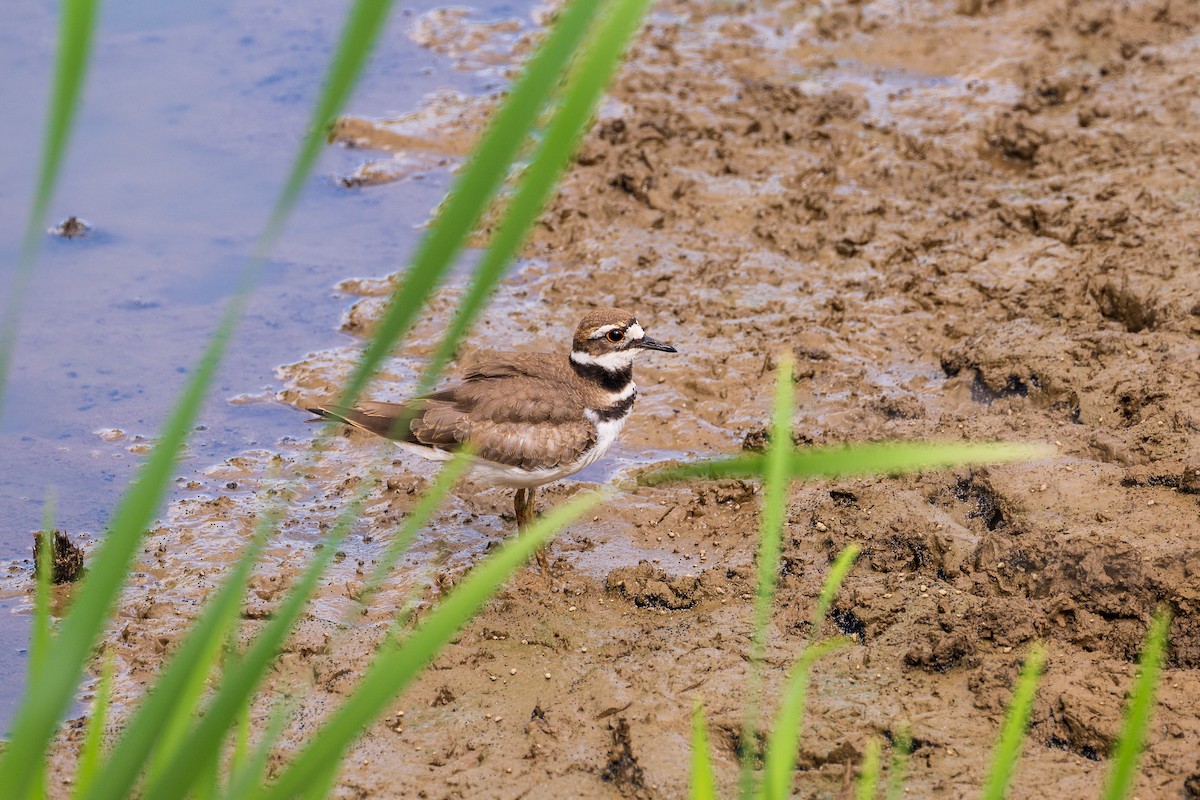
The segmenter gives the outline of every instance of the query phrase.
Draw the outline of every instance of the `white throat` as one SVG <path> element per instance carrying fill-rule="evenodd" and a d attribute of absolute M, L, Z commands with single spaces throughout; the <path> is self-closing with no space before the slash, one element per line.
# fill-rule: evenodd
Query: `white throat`
<path fill-rule="evenodd" d="M 609 352 L 596 356 L 580 351 L 573 351 L 570 356 L 570 360 L 577 364 L 584 365 L 597 366 L 609 372 L 617 372 L 631 367 L 638 353 L 637 349 L 628 349 L 626 350 Z"/>

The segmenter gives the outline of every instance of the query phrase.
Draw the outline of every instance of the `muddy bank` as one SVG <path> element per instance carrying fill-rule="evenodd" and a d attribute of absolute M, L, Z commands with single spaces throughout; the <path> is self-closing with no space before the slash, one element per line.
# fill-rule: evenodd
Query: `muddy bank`
<path fill-rule="evenodd" d="M 798 485 L 791 495 L 779 597 L 769 646 L 768 697 L 795 655 L 831 557 L 851 540 L 865 548 L 822 633 L 845 632 L 860 642 L 820 663 L 804 727 L 797 781 L 801 796 L 840 796 L 868 738 L 911 726 L 917 744 L 909 784 L 915 796 L 964 797 L 976 794 L 1018 665 L 1032 639 L 1046 640 L 1050 656 L 1013 796 L 1096 796 L 1150 611 L 1166 603 L 1177 616 L 1138 797 L 1193 797 L 1200 773 L 1200 608 L 1200 373 L 1194 114 L 1190 114 L 1200 6 L 1035 0 L 1025 3 L 827 3 L 816 9 L 731 13 L 725 5 L 660 4 L 514 275 L 462 354 L 534 343 L 564 349 L 579 312 L 596 305 L 631 307 L 654 336 L 678 345 L 682 355 L 639 364 L 639 404 L 605 475 L 624 489 L 601 515 L 570 527 L 551 552 L 564 590 L 547 593 L 533 569 L 518 575 L 356 747 L 341 778 L 339 796 L 684 797 L 692 700 L 705 699 L 722 787 L 731 794 L 746 675 L 757 502 L 755 487 L 738 481 L 639 488 L 631 478 L 644 463 L 762 444 L 775 354 L 791 347 L 800 365 L 795 435 L 802 444 L 890 438 L 1003 439 L 1057 443 L 1055 459 L 1018 466 Z M 466 487 L 441 511 L 385 591 L 347 627 L 363 575 L 430 476 L 427 466 L 384 452 L 389 472 L 271 682 L 306 698 L 289 734 L 300 738 L 355 684 L 396 607 L 428 604 L 512 529 L 508 495 Z M 297 441 L 278 452 L 258 451 L 210 471 L 149 540 L 149 561 L 113 636 L 125 699 L 136 695 L 248 530 L 254 497 L 268 468 L 309 461 L 297 415 Z M 243 635 L 251 636 L 368 468 L 374 443 L 348 434 L 306 467 L 296 509 L 257 576 Z M 311 356 L 281 370 L 286 404 L 326 401 L 355 356 L 352 348 Z M 374 396 L 401 397 L 428 352 L 457 291 L 449 288 L 421 320 L 412 345 L 390 362 Z M 363 295 L 345 315 L 347 331 L 369 330 L 386 286 L 369 282 L 344 287 Z M 558 502 L 581 485 L 570 481 L 548 489 L 542 503 Z"/>

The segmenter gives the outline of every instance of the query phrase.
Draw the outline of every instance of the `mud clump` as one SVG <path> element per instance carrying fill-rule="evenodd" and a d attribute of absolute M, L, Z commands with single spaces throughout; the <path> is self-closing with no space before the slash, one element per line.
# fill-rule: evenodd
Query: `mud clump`
<path fill-rule="evenodd" d="M 1159 322 L 1160 314 L 1157 299 L 1152 295 L 1143 296 L 1133 291 L 1127 281 L 1117 284 L 1110 280 L 1097 287 L 1091 288 L 1090 293 L 1100 312 L 1105 318 L 1120 322 L 1128 332 L 1135 333 L 1155 328 Z"/>
<path fill-rule="evenodd" d="M 923 641 L 917 643 L 903 656 L 906 665 L 932 672 L 945 672 L 959 665 L 973 666 L 975 647 L 973 642 L 964 632 L 957 631 L 944 634 L 930 632 Z"/>
<path fill-rule="evenodd" d="M 51 579 L 54 584 L 73 583 L 80 578 L 84 570 L 84 554 L 82 549 L 72 541 L 66 533 L 57 529 L 52 532 L 53 538 L 51 548 Z M 34 536 L 33 553 L 35 565 L 40 568 L 42 541 L 45 532 L 36 532 Z"/>
<path fill-rule="evenodd" d="M 694 576 L 670 576 L 665 572 L 655 568 L 647 561 L 642 561 L 635 567 L 618 568 L 609 573 L 606 583 L 607 590 L 634 602 L 639 607 L 651 607 L 672 610 L 689 609 L 696 605 L 702 593 L 699 579 Z"/>
<path fill-rule="evenodd" d="M 629 726 L 627 720 L 622 717 L 617 720 L 615 724 L 610 726 L 612 734 L 612 742 L 607 761 L 600 774 L 602 780 L 614 785 L 623 797 L 639 800 L 652 797 L 646 788 L 644 773 L 633 752 Z"/>

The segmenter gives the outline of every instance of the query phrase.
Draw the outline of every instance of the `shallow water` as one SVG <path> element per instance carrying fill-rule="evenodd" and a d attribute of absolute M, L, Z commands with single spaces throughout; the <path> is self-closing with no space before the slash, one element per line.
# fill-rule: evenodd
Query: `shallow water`
<path fill-rule="evenodd" d="M 94 226 L 90 237 L 72 240 L 46 238 L 25 308 L 0 435 L 0 561 L 25 561 L 48 489 L 57 496 L 57 524 L 74 535 L 99 534 L 143 454 L 155 434 L 215 326 L 291 161 L 347 5 L 303 1 L 285 4 L 244 0 L 209 4 L 134 2 L 104 5 L 81 114 L 47 224 L 75 215 Z M 355 344 L 337 328 L 345 304 L 331 297 L 334 284 L 350 275 L 384 275 L 399 269 L 446 184 L 448 170 L 435 168 L 366 192 L 342 188 L 334 178 L 351 173 L 366 157 L 363 152 L 330 147 L 324 155 L 227 355 L 179 471 L 187 477 L 249 447 L 270 447 L 283 436 L 306 436 L 301 416 L 276 403 L 230 403 L 237 395 L 270 395 L 278 386 L 273 369 L 314 349 Z M 52 4 L 6 4 L 0 13 L 0 106 L 9 122 L 0 161 L 0 286 L 9 286 L 37 163 L 57 25 Z M 437 4 L 419 0 L 399 6 L 347 112 L 385 113 L 410 111 L 427 93 L 444 88 L 473 94 L 495 88 L 497 77 L 457 69 L 450 59 L 414 44 L 408 33 L 413 17 Z M 0 670 L 20 675 L 27 634 L 27 598 L 15 592 L 0 598 Z M 527 3 L 478 4 L 481 19 L 528 17 Z M 0 690 L 0 728 L 8 722 L 21 688 L 8 680 Z"/>

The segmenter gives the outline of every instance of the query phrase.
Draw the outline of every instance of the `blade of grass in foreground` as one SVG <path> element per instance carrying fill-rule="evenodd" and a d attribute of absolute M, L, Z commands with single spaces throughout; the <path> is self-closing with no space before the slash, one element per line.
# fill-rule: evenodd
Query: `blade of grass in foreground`
<path fill-rule="evenodd" d="M 840 637 L 821 641 L 814 645 L 808 645 L 794 666 L 786 687 L 768 744 L 764 770 L 765 774 L 764 797 L 781 799 L 790 796 L 791 780 L 803 717 L 811 668 L 816 659 L 838 647 L 852 643 L 851 639 Z M 839 554 L 825 579 L 813 623 L 813 634 L 817 632 L 831 603 L 859 552 L 858 546 L 852 543 Z"/>
<path fill-rule="evenodd" d="M 26 696 L 13 724 L 12 737 L 0 762 L 0 785 L 19 797 L 27 791 L 32 780 L 28 766 L 43 753 L 82 676 L 84 665 L 109 616 L 145 530 L 160 505 L 181 450 L 242 313 L 268 253 L 279 237 L 315 159 L 307 155 L 313 136 L 320 142 L 334 114 L 341 108 L 371 49 L 372 37 L 362 41 L 362 35 L 371 33 L 369 22 L 383 24 L 379 12 L 391 6 L 389 0 L 358 0 L 350 13 L 356 37 L 344 36 L 313 118 L 316 122 L 295 161 L 288 181 L 240 279 L 239 284 L 201 360 L 164 427 L 157 445 L 121 502 L 89 572 L 52 645 L 55 651 L 40 692 Z"/>
<path fill-rule="evenodd" d="M 471 571 L 404 641 L 385 644 L 353 693 L 313 736 L 311 741 L 293 757 L 276 781 L 260 796 L 274 800 L 284 800 L 301 792 L 333 765 L 337 764 L 345 751 L 364 729 L 386 709 L 393 698 L 399 694 L 514 571 L 569 522 L 596 506 L 606 496 L 600 492 L 579 495 L 552 511 Z"/>
<path fill-rule="evenodd" d="M 812 665 L 820 658 L 839 648 L 854 644 L 855 640 L 848 637 L 831 637 L 806 646 L 802 654 L 794 665 L 780 710 L 776 717 L 771 735 L 768 741 L 764 770 L 764 781 L 760 797 L 766 800 L 781 800 L 790 796 L 790 787 L 807 697 Z"/>
<path fill-rule="evenodd" d="M 895 736 L 892 745 L 892 757 L 885 795 L 886 800 L 902 800 L 904 793 L 904 782 L 907 769 L 909 756 L 912 748 L 912 737 L 907 728 L 901 728 Z"/>
<path fill-rule="evenodd" d="M 780 356 L 776 373 L 770 444 L 763 466 L 764 490 L 757 561 L 757 587 L 751 645 L 748 698 L 741 742 L 740 788 L 744 798 L 754 794 L 753 759 L 757 746 L 762 687 L 762 668 L 771 614 L 778 577 L 778 567 L 783 523 L 786 511 L 789 484 L 787 466 L 792 453 L 791 421 L 794 403 L 793 357 L 789 351 Z"/>
<path fill-rule="evenodd" d="M 187 737 L 178 742 L 176 746 L 155 755 L 156 764 L 150 780 L 146 784 L 145 797 L 164 798 L 185 797 L 211 764 L 219 758 L 222 742 L 240 714 L 246 713 L 254 694 L 332 560 L 357 518 L 369 487 L 365 484 L 360 486 L 318 551 L 266 626 L 240 658 L 232 659 L 221 678 L 221 685 L 197 724 Z M 112 784 L 91 800 L 122 800 L 125 787 Z"/>
<path fill-rule="evenodd" d="M 614 0 L 600 20 L 596 33 L 588 39 L 586 49 L 577 59 L 568 76 L 562 99 L 528 165 L 521 175 L 514 195 L 485 252 L 475 268 L 472 284 L 428 365 L 419 393 L 428 391 L 504 275 L 557 185 L 593 115 L 596 107 L 640 24 L 649 0 Z"/>
<path fill-rule="evenodd" d="M 282 733 L 289 714 L 289 703 L 281 701 L 274 709 L 262 737 L 252 751 L 246 750 L 243 756 L 230 765 L 230 776 L 228 789 L 223 796 L 227 800 L 239 800 L 248 796 L 258 787 L 264 785 L 266 781 L 267 766 L 270 754 Z M 249 720 L 248 713 L 243 715 L 243 719 Z"/>
<path fill-rule="evenodd" d="M 328 122 L 343 104 L 369 52 L 374 33 L 366 22 L 373 21 L 377 29 L 391 3 L 386 0 L 358 0 L 350 13 L 356 36 L 344 35 L 315 115 L 318 121 L 294 163 L 290 177 L 244 271 L 236 291 L 192 377 L 163 428 L 160 439 L 116 511 L 106 537 L 60 631 L 52 643 L 54 656 L 47 668 L 41 692 L 28 695 L 17 712 L 8 748 L 0 759 L 0 785 L 21 797 L 32 781 L 27 765 L 40 759 L 81 678 L 84 666 L 107 620 L 145 530 L 161 502 L 180 451 L 198 413 L 202 400 L 249 298 L 249 294 L 268 252 L 277 240 L 314 161 L 306 155 L 311 137 L 322 140 Z"/>
<path fill-rule="evenodd" d="M 53 576 L 55 544 L 54 527 L 55 514 L 53 493 L 48 491 L 45 499 L 41 534 L 37 539 L 37 552 L 35 562 L 35 598 L 28 666 L 27 692 L 40 692 L 39 679 L 48 658 L 52 627 L 50 600 Z"/>
<path fill-rule="evenodd" d="M 359 609 L 365 607 L 374 593 L 391 572 L 398 559 L 405 553 L 418 532 L 423 528 L 457 481 L 470 466 L 473 454 L 469 447 L 463 447 L 442 469 L 433 485 L 426 489 L 417 505 L 407 517 L 401 529 L 391 540 L 365 584 L 359 598 Z"/>
<path fill-rule="evenodd" d="M 77 112 L 94 38 L 98 2 L 94 0 L 64 0 L 59 15 L 59 31 L 54 83 L 43 140 L 43 149 L 37 184 L 22 242 L 12 286 L 7 293 L 3 319 L 0 323 L 0 418 L 2 418 L 8 377 L 23 305 L 41 243 L 48 209 Z"/>
<path fill-rule="evenodd" d="M 441 282 L 515 162 L 570 59 L 602 4 L 593 0 L 573 0 L 567 4 L 488 125 L 469 160 L 413 258 L 412 263 L 391 300 L 340 399 L 341 405 L 351 405 L 396 343 L 404 336 L 427 299 Z"/>
<path fill-rule="evenodd" d="M 875 800 L 877 793 L 880 765 L 881 745 L 879 739 L 873 736 L 868 741 L 863 756 L 863 761 L 856 792 L 856 800 Z"/>
<path fill-rule="evenodd" d="M 81 798 L 127 797 L 153 754 L 172 751 L 186 731 L 207 679 L 220 657 L 222 648 L 236 622 L 252 571 L 279 516 L 277 512 L 261 519 L 250 541 L 219 589 L 208 600 L 201 615 L 191 627 L 124 729 L 101 770 L 105 780 L 76 795 Z"/>
<path fill-rule="evenodd" d="M 884 443 L 805 448 L 792 453 L 788 467 L 791 478 L 824 478 L 866 474 L 896 474 L 921 470 L 974 464 L 997 463 L 1037 459 L 1052 456 L 1054 449 L 1045 445 L 1015 443 Z M 672 481 L 696 478 L 758 477 L 764 472 L 766 455 L 746 455 L 730 458 L 710 460 L 652 471 L 639 475 L 639 483 L 652 486 Z"/>
<path fill-rule="evenodd" d="M 36 576 L 35 599 L 26 691 L 33 693 L 40 691 L 39 678 L 50 655 L 49 650 L 52 624 L 50 606 L 50 597 L 53 578 L 55 544 L 54 527 L 53 494 L 48 491 L 44 506 L 42 532 L 38 538 L 35 556 L 35 570 Z M 45 796 L 48 783 L 48 763 L 43 760 L 36 768 L 36 779 L 28 791 L 28 800 L 42 800 Z"/>
<path fill-rule="evenodd" d="M 693 719 L 690 798 L 694 800 L 716 800 L 715 778 L 710 756 L 703 704 L 698 699 L 694 708 Z"/>
<path fill-rule="evenodd" d="M 1103 795 L 1103 800 L 1122 800 L 1130 795 L 1143 749 L 1152 712 L 1171 620 L 1170 612 L 1162 608 L 1153 616 L 1139 659 L 1139 669 L 1126 710 L 1121 730 L 1114 751 L 1112 764 Z"/>
<path fill-rule="evenodd" d="M 1039 643 L 1035 643 L 1026 658 L 1020 673 L 1007 711 L 998 743 L 992 755 L 989 774 L 982 797 L 986 800 L 1003 800 L 1026 737 L 1028 722 L 1045 661 L 1045 648 Z"/>
<path fill-rule="evenodd" d="M 81 750 L 74 778 L 75 786 L 71 796 L 77 800 L 85 795 L 97 778 L 103 753 L 103 741 L 105 732 L 115 670 L 115 658 L 111 651 L 105 654 L 99 683 Z"/>

